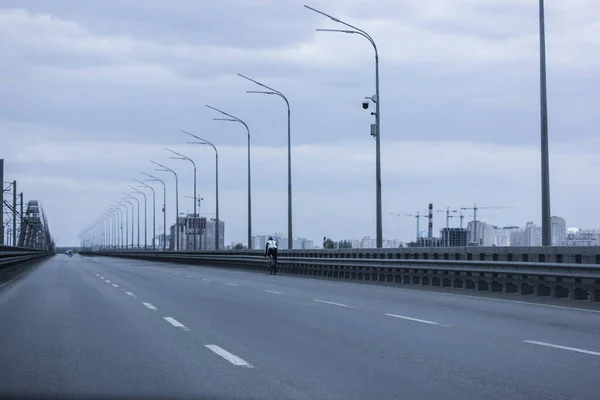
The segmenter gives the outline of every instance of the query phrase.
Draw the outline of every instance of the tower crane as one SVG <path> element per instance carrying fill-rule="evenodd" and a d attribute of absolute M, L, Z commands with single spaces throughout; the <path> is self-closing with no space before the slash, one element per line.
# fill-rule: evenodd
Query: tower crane
<path fill-rule="evenodd" d="M 476 241 L 477 235 L 477 225 L 475 221 L 477 221 L 477 210 L 482 209 L 502 209 L 511 208 L 513 207 L 493 206 L 483 207 L 479 207 L 474 203 L 474 207 L 461 207 L 460 210 L 473 210 L 473 222 L 474 220 L 473 229 L 473 235 Z M 462 228 L 462 224 L 461 222 L 461 226 Z M 461 214 L 462 216 L 462 211 Z M 461 220 L 462 222 L 462 217 Z"/>
<path fill-rule="evenodd" d="M 427 213 L 425 212 L 417 212 L 416 214 L 402 213 L 390 213 L 390 215 L 401 216 L 399 217 L 405 216 L 416 217 L 416 239 L 418 242 L 420 235 L 420 218 L 423 217 L 427 217 Z"/>

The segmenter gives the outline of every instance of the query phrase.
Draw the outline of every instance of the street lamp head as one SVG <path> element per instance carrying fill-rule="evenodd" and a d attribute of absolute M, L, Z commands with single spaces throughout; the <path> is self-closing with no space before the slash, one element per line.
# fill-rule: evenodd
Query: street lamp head
<path fill-rule="evenodd" d="M 277 93 L 270 91 L 257 91 L 247 90 L 246 93 L 257 94 L 268 94 L 273 95 L 277 94 Z"/>
<path fill-rule="evenodd" d="M 220 121 L 224 121 L 237 122 L 237 120 L 236 119 L 228 118 L 213 118 L 213 120 Z"/>
<path fill-rule="evenodd" d="M 350 34 L 355 34 L 359 32 L 352 30 L 345 30 L 333 29 L 329 29 L 317 28 L 316 31 L 323 32 L 334 32 Z"/>

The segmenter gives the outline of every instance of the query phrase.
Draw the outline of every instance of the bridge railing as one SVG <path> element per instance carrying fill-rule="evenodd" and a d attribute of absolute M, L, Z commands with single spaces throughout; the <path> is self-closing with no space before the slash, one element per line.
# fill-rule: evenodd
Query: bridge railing
<path fill-rule="evenodd" d="M 19 264 L 24 263 L 35 260 L 41 258 L 50 256 L 52 253 L 48 251 L 32 249 L 28 248 L 4 246 L 0 246 L 0 273 L 3 269 Z"/>
<path fill-rule="evenodd" d="M 354 252 L 299 252 L 292 250 L 281 252 L 278 262 L 280 271 L 286 274 L 322 278 L 397 285 L 409 285 L 495 292 L 509 294 L 532 295 L 579 300 L 600 301 L 600 265 L 593 263 L 573 263 L 561 262 L 453 260 L 428 258 L 414 259 L 393 256 L 401 253 L 384 251 Z M 149 252 L 145 251 L 99 252 L 81 253 L 85 255 L 111 256 L 153 261 L 160 261 L 205 266 L 211 266 L 258 271 L 267 271 L 267 263 L 261 251 L 255 250 L 219 252 Z"/>

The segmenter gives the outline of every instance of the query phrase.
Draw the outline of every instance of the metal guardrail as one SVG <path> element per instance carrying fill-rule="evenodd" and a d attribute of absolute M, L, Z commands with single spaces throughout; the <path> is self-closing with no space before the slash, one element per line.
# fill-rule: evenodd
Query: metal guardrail
<path fill-rule="evenodd" d="M 16 247 L 8 248 L 3 246 L 0 250 L 0 272 L 7 268 L 15 265 L 24 263 L 35 260 L 41 258 L 50 256 L 52 254 L 50 252 L 37 250 L 28 249 Z"/>
<path fill-rule="evenodd" d="M 290 257 L 280 256 L 278 260 L 279 270 L 285 274 L 374 283 L 438 287 L 543 296 L 600 302 L 600 265 L 593 264 L 534 262 L 453 260 L 413 259 Z M 211 266 L 260 271 L 267 271 L 267 260 L 258 252 L 254 255 L 237 254 L 233 252 L 226 254 L 211 254 L 176 252 L 82 252 L 81 255 L 95 255 Z"/>

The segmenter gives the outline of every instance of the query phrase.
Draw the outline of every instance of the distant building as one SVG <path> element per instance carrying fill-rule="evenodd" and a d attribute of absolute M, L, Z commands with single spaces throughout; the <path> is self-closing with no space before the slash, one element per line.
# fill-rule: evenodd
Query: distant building
<path fill-rule="evenodd" d="M 365 237 L 361 240 L 360 247 L 361 248 L 366 249 L 370 249 L 378 247 L 377 246 L 376 239 L 369 237 Z"/>
<path fill-rule="evenodd" d="M 207 218 L 192 214 L 188 214 L 186 217 L 178 217 L 177 224 L 172 225 L 170 229 L 171 233 L 170 235 L 174 240 L 171 241 L 169 248 L 173 250 L 177 248 L 176 244 L 177 238 L 177 230 L 179 230 L 179 249 L 182 251 L 194 251 L 194 242 L 197 250 L 210 250 L 215 249 L 216 223 L 216 219 L 207 220 Z M 224 221 L 219 220 L 219 248 L 223 249 L 225 245 L 224 241 L 225 231 L 225 226 Z"/>
<path fill-rule="evenodd" d="M 568 246 L 596 246 L 600 245 L 600 231 L 595 229 L 591 229 L 585 230 L 577 228 L 567 228 L 567 235 L 565 243 Z"/>
<path fill-rule="evenodd" d="M 511 246 L 512 244 L 513 233 L 517 232 L 518 233 L 523 230 L 517 226 L 507 226 L 505 227 L 494 227 L 494 245 L 497 246 L 503 246 L 501 247 Z"/>
<path fill-rule="evenodd" d="M 312 240 L 305 238 L 295 238 L 293 244 L 293 249 L 314 249 L 314 243 Z"/>
<path fill-rule="evenodd" d="M 567 237 L 567 229 L 565 220 L 561 217 L 553 216 L 551 219 L 551 240 L 552 246 L 562 246 L 566 245 Z"/>
<path fill-rule="evenodd" d="M 441 246 L 446 247 L 467 247 L 467 241 L 468 233 L 467 229 L 459 228 L 443 228 L 441 232 Z"/>
<path fill-rule="evenodd" d="M 487 223 L 480 221 L 470 221 L 467 227 L 468 235 L 468 239 L 469 245 L 484 246 L 493 246 L 495 237 L 494 227 Z"/>

